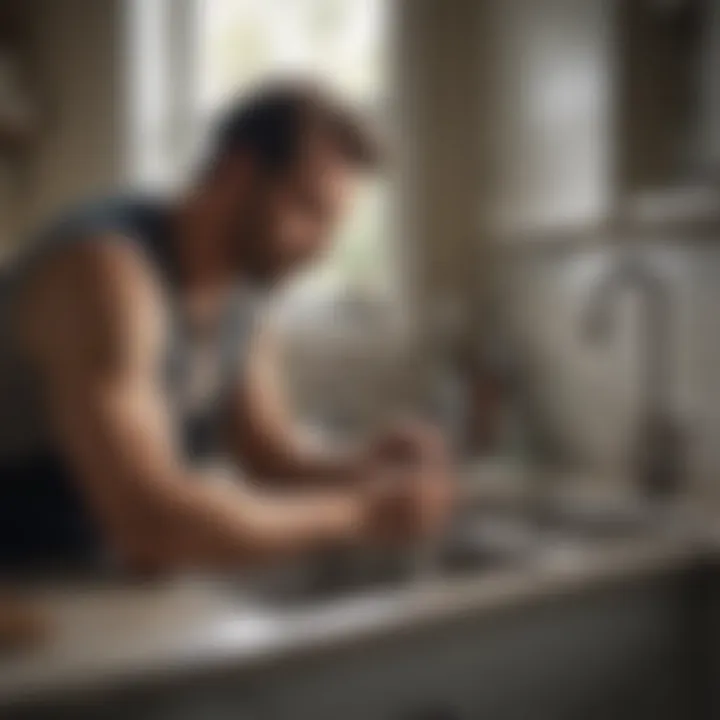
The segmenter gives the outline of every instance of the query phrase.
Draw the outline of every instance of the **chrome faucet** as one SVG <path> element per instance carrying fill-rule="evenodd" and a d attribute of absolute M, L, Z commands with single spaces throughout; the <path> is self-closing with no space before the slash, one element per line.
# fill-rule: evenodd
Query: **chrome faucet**
<path fill-rule="evenodd" d="M 585 334 L 596 342 L 609 336 L 612 324 L 612 311 L 616 297 L 621 291 L 630 290 L 641 292 L 644 297 L 643 337 L 641 346 L 644 386 L 642 396 L 643 407 L 635 441 L 633 464 L 640 490 L 649 498 L 665 498 L 676 495 L 680 488 L 685 469 L 686 456 L 685 439 L 671 407 L 672 370 L 671 293 L 666 280 L 635 254 L 626 254 L 609 269 L 592 291 L 584 321 Z"/>

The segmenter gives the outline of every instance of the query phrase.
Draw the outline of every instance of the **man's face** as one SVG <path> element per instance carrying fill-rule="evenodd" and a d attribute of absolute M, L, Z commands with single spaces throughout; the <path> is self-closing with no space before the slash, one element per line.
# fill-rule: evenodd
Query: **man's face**
<path fill-rule="evenodd" d="M 238 264 L 242 270 L 260 281 L 269 282 L 278 280 L 320 258 L 328 249 L 334 233 L 346 212 L 357 178 L 357 173 L 335 149 L 318 144 L 307 149 L 293 166 L 274 176 L 254 167 L 250 169 L 246 195 L 247 201 L 237 205 L 232 240 L 236 247 Z"/>

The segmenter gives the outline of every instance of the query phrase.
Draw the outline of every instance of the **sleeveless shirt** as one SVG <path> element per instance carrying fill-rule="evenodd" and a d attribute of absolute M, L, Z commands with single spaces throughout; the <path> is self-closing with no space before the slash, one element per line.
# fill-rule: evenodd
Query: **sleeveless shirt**
<path fill-rule="evenodd" d="M 53 436 L 40 385 L 13 328 L 15 299 L 41 263 L 77 243 L 96 241 L 97 237 L 111 235 L 119 241 L 133 244 L 149 262 L 163 290 L 170 323 L 159 381 L 163 384 L 178 443 L 191 464 L 222 454 L 221 429 L 232 385 L 241 378 L 252 334 L 264 304 L 260 295 L 238 285 L 224 309 L 216 333 L 200 342 L 190 331 L 181 311 L 172 248 L 172 227 L 168 206 L 155 198 L 118 196 L 87 203 L 67 213 L 39 234 L 0 273 L 0 563 L 42 558 L 94 554 L 101 544 L 96 527 Z"/>

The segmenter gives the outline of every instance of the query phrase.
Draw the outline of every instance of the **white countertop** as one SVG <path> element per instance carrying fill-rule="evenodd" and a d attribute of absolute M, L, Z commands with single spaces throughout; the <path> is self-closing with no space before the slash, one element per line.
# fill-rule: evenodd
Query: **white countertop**
<path fill-rule="evenodd" d="M 597 584 L 630 580 L 674 571 L 691 563 L 701 551 L 697 542 L 687 534 L 671 533 L 660 537 L 549 547 L 531 562 L 454 579 L 416 581 L 384 593 L 360 594 L 330 602 L 287 608 L 253 605 L 229 580 L 186 578 L 165 583 L 132 587 L 107 585 L 35 589 L 31 601 L 48 617 L 52 631 L 45 643 L 24 654 L 0 659 L 0 707 L 20 702 L 173 678 L 181 678 L 218 667 L 240 672 L 265 667 L 302 654 L 328 650 L 414 626 L 420 626 L 465 614 L 477 614 L 591 588 Z"/>

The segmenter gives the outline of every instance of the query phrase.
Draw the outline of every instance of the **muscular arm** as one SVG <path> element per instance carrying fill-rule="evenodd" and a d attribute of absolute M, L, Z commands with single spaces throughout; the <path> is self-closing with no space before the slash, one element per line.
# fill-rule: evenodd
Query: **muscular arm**
<path fill-rule="evenodd" d="M 237 386 L 233 400 L 230 433 L 230 446 L 242 465 L 258 476 L 275 481 L 288 481 L 325 484 L 346 483 L 356 477 L 360 458 L 356 451 L 319 448 L 301 434 L 289 408 L 278 365 L 278 349 L 276 339 L 271 328 L 263 328 L 254 343 L 247 366 Z"/>
<path fill-rule="evenodd" d="M 157 378 L 165 322 L 154 281 L 144 261 L 132 247 L 109 239 L 70 248 L 40 269 L 21 301 L 20 316 L 25 343 L 39 370 L 59 443 L 75 473 L 79 484 L 112 546 L 129 561 L 155 566 L 210 565 L 249 563 L 352 537 L 357 531 L 361 514 L 358 501 L 349 494 L 309 494 L 279 499 L 233 484 L 210 483 L 185 466 L 173 442 L 169 414 Z"/>

